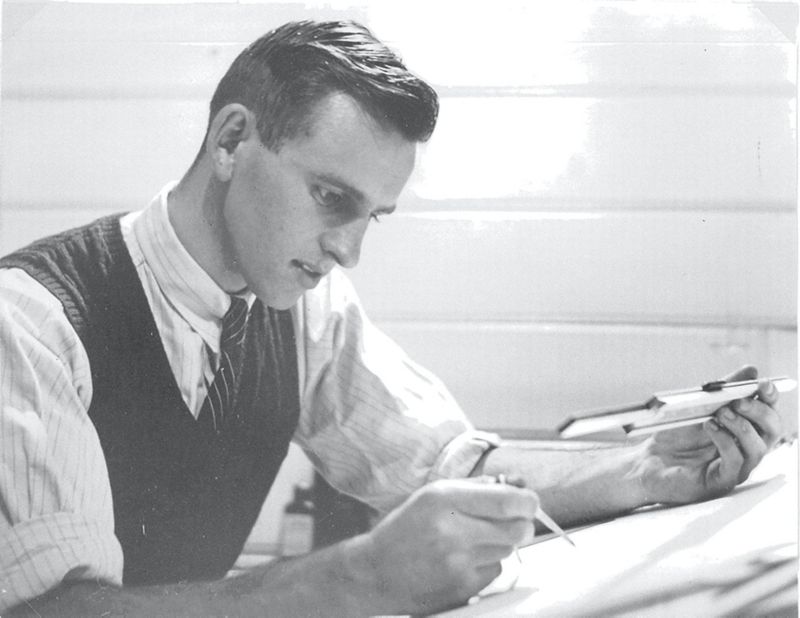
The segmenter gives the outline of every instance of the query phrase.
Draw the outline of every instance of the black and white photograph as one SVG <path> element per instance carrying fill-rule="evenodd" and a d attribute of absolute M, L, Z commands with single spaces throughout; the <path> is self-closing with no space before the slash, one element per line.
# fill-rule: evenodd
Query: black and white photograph
<path fill-rule="evenodd" d="M 629 617 L 798 616 L 798 2 L 720 0 L 271 0 L 161 1 L 3 0 L 0 60 L 0 615 L 11 617 L 625 616 Z"/>

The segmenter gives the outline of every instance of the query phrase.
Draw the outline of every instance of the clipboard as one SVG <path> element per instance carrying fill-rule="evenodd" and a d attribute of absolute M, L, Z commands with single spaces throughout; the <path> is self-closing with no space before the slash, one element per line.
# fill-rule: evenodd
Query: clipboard
<path fill-rule="evenodd" d="M 719 381 L 709 382 L 699 387 L 655 393 L 650 399 L 644 402 L 578 413 L 568 418 L 557 428 L 560 438 L 566 439 L 604 432 L 624 432 L 624 437 L 633 437 L 704 422 L 719 408 L 731 401 L 754 396 L 757 392 L 760 379 L 733 382 Z M 796 380 L 782 376 L 769 379 L 781 394 L 797 388 Z"/>

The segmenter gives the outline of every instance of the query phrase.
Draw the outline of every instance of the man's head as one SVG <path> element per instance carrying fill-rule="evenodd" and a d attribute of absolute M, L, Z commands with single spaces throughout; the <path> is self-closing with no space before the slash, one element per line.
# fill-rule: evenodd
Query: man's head
<path fill-rule="evenodd" d="M 203 190 L 204 218 L 188 225 L 204 225 L 194 255 L 221 286 L 230 292 L 246 285 L 270 306 L 283 309 L 293 305 L 304 291 L 315 286 L 336 264 L 349 268 L 358 262 L 362 240 L 370 220 L 391 212 L 413 168 L 417 143 L 428 139 L 434 129 L 439 101 L 431 87 L 407 71 L 398 57 L 360 25 L 348 22 L 290 23 L 267 34 L 240 54 L 222 79 L 213 98 L 209 124 L 203 148 L 193 169 L 202 161 L 210 176 Z"/>
<path fill-rule="evenodd" d="M 284 140 L 292 138 L 307 129 L 316 104 L 328 94 L 339 92 L 349 95 L 384 128 L 396 131 L 410 142 L 426 142 L 434 130 L 438 112 L 438 97 L 433 89 L 406 69 L 399 57 L 378 40 L 362 25 L 349 21 L 317 22 L 304 21 L 289 23 L 269 32 L 247 47 L 234 61 L 218 85 L 210 105 L 210 124 L 217 113 L 228 103 L 241 103 L 256 115 L 258 131 L 264 145 L 273 150 L 278 150 Z"/>

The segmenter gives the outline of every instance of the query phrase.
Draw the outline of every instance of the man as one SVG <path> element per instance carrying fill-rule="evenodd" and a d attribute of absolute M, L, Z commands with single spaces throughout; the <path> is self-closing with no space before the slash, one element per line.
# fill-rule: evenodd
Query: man
<path fill-rule="evenodd" d="M 208 130 L 196 160 L 180 182 L 166 186 L 145 211 L 114 217 L 38 242 L 0 261 L 1 465 L 0 470 L 0 607 L 44 615 L 345 615 L 429 612 L 463 602 L 497 577 L 500 563 L 527 534 L 540 502 L 559 522 L 569 524 L 657 502 L 685 502 L 719 495 L 743 480 L 782 435 L 774 387 L 764 381 L 755 400 L 735 401 L 703 426 L 663 433 L 637 446 L 580 452 L 518 451 L 472 429 L 443 387 L 371 326 L 338 266 L 354 267 L 369 221 L 390 214 L 413 168 L 416 145 L 431 136 L 438 107 L 435 93 L 357 23 L 300 23 L 285 25 L 259 39 L 235 60 L 212 98 Z M 301 558 L 276 562 L 239 577 L 222 579 L 239 553 L 292 438 L 301 445 L 330 483 L 388 514 L 372 531 Z M 500 473 L 517 477 L 526 488 L 490 482 Z M 749 367 L 731 378 L 755 377 Z"/>

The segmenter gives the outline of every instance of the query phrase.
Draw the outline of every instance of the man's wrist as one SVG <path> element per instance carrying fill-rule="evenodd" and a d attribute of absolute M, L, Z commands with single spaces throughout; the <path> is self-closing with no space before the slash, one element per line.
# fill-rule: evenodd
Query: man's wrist
<path fill-rule="evenodd" d="M 589 465 L 590 469 L 583 483 L 577 482 L 576 487 L 586 484 L 587 490 L 591 487 L 597 511 L 597 516 L 601 516 L 603 512 L 614 513 L 624 513 L 652 503 L 646 490 L 644 473 L 647 454 L 645 444 L 641 444 L 604 448 L 587 452 L 594 455 Z M 579 478 L 584 475 L 575 475 Z"/>
<path fill-rule="evenodd" d="M 646 452 L 642 445 L 624 446 L 603 445 L 593 449 L 570 452 L 576 457 L 586 459 L 582 464 L 576 459 L 570 464 L 564 464 L 565 468 L 572 465 L 574 470 L 554 479 L 539 492 L 544 504 L 554 501 L 561 507 L 555 509 L 556 513 L 561 511 L 565 521 L 576 523 L 592 520 L 609 515 L 628 512 L 649 503 L 643 475 Z"/>
<path fill-rule="evenodd" d="M 333 562 L 340 565 L 341 570 L 333 576 L 342 584 L 341 589 L 345 596 L 344 605 L 353 608 L 353 615 L 372 615 L 376 613 L 386 613 L 387 609 L 384 603 L 384 599 L 387 582 L 381 582 L 381 571 L 377 567 L 372 539 L 369 533 L 364 533 L 350 538 L 337 544 L 332 548 L 337 554 L 338 559 Z"/>
<path fill-rule="evenodd" d="M 627 472 L 623 473 L 623 481 L 630 487 L 629 491 L 632 493 L 631 505 L 631 509 L 650 505 L 655 503 L 649 494 L 645 481 L 645 463 L 647 455 L 645 442 L 631 448 L 629 456 L 629 468 Z"/>

